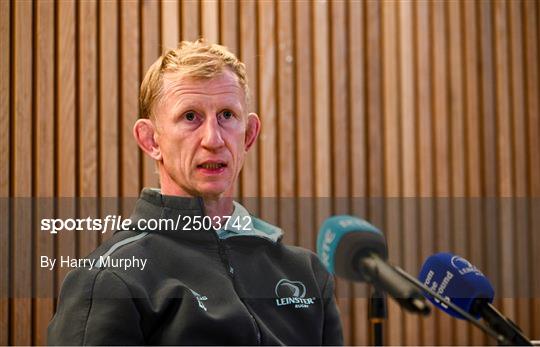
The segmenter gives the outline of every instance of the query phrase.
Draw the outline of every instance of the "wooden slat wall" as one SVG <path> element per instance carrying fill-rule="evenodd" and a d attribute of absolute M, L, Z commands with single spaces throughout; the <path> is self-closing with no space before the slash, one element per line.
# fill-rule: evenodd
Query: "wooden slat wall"
<path fill-rule="evenodd" d="M 10 236 L 8 232 L 10 225 L 10 211 L 7 203 L 3 197 L 9 196 L 11 192 L 10 181 L 10 171 L 11 155 L 10 151 L 11 133 L 11 118 L 10 114 L 11 106 L 11 71 L 10 67 L 11 57 L 10 47 L 11 27 L 11 4 L 8 2 L 0 2 L 0 11 L 2 15 L 0 19 L 0 112 L 3 116 L 0 117 L 0 197 L 0 246 L 0 342 L 6 345 L 9 338 L 9 297 L 10 283 L 9 279 L 11 274 L 9 267 L 10 249 Z"/>
<path fill-rule="evenodd" d="M 45 344 L 47 324 L 52 315 L 65 270 L 48 277 L 38 270 L 39 255 L 85 255 L 103 240 L 106 235 L 67 233 L 54 239 L 39 232 L 36 222 L 43 216 L 73 217 L 77 215 L 128 213 L 132 206 L 105 199 L 98 205 L 67 199 L 31 206 L 26 199 L 7 200 L 12 197 L 135 197 L 143 186 L 158 186 L 154 163 L 139 152 L 130 131 L 138 113 L 137 99 L 139 84 L 147 68 L 165 50 L 181 40 L 202 37 L 226 45 L 248 65 L 253 110 L 260 114 L 263 125 L 260 140 L 250 153 L 237 186 L 238 195 L 253 212 L 286 229 L 285 242 L 314 249 L 318 226 L 329 214 L 350 213 L 364 217 L 385 231 L 391 260 L 415 275 L 426 257 L 438 251 L 454 251 L 483 269 L 497 288 L 496 306 L 519 324 L 527 335 L 540 340 L 540 81 L 540 4 L 537 0 L 449 1 L 238 1 L 222 0 L 196 1 L 28 1 L 0 2 L 0 344 Z M 479 330 L 437 312 L 425 319 L 407 315 L 391 300 L 385 337 L 387 344 L 492 344 Z M 336 288 L 347 344 L 369 344 L 371 336 L 366 320 L 368 287 L 338 279 Z"/>

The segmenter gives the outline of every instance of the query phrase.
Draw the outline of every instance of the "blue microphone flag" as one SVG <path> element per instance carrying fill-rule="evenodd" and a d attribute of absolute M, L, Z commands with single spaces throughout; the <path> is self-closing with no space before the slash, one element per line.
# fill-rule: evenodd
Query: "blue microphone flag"
<path fill-rule="evenodd" d="M 491 303 L 494 296 L 494 290 L 488 279 L 484 276 L 482 272 L 465 259 L 451 253 L 438 253 L 427 258 L 423 265 L 418 279 L 427 286 L 452 302 L 465 311 L 471 313 L 476 319 L 480 319 L 480 313 L 473 310 L 473 306 L 477 299 L 481 299 Z M 428 297 L 428 299 L 435 305 L 449 314 L 457 318 L 464 319 L 461 315 L 447 305 L 434 298 Z"/>

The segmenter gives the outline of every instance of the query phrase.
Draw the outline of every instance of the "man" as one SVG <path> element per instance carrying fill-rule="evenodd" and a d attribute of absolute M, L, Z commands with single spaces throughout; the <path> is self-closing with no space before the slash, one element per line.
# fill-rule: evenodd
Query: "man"
<path fill-rule="evenodd" d="M 199 42 L 183 42 L 177 49 L 168 51 L 150 67 L 141 86 L 140 100 L 141 118 L 134 125 L 133 133 L 141 149 L 156 161 L 162 190 L 144 189 L 131 217 L 133 227 L 118 232 L 87 258 L 99 260 L 93 269 L 77 269 L 67 276 L 60 295 L 58 310 L 49 327 L 49 344 L 120 344 L 155 345 L 168 344 L 301 345 L 342 344 L 341 324 L 333 295 L 333 280 L 313 253 L 297 247 L 284 246 L 281 242 L 282 230 L 248 214 L 244 207 L 232 199 L 233 190 L 247 152 L 253 145 L 260 131 L 260 121 L 256 114 L 247 112 L 249 94 L 245 66 L 223 46 Z M 108 259 L 147 259 L 145 269 L 113 267 Z M 151 220 L 169 220 L 182 222 L 155 230 L 143 227 Z"/>

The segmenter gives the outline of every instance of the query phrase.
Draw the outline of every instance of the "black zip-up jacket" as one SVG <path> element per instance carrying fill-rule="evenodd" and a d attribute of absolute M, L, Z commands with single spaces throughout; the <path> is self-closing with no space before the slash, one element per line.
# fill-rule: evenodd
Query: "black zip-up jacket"
<path fill-rule="evenodd" d="M 52 345 L 272 345 L 339 345 L 343 343 L 340 319 L 333 294 L 333 280 L 313 252 L 254 236 L 235 236 L 220 241 L 214 230 L 157 232 L 127 230 L 116 233 L 87 257 L 102 262 L 100 268 L 79 268 L 70 272 L 63 283 L 57 311 L 49 326 L 48 343 Z M 185 216 L 204 215 L 202 200 L 165 196 L 155 191 L 144 189 L 136 205 L 131 221 L 165 218 L 177 219 L 178 215 Z M 115 268 L 105 261 L 110 256 L 110 260 L 131 259 L 147 259 L 145 268 Z"/>

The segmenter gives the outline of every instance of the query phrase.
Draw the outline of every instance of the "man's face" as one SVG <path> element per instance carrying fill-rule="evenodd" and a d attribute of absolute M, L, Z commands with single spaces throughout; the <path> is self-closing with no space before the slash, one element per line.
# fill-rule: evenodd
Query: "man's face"
<path fill-rule="evenodd" d="M 162 100 L 155 108 L 155 128 L 154 139 L 160 153 L 159 166 L 163 194 L 186 195 L 218 198 L 224 195 L 231 195 L 234 188 L 234 184 L 243 165 L 245 154 L 257 137 L 259 129 L 258 117 L 254 114 L 246 114 L 245 93 L 238 83 L 236 75 L 227 69 L 221 74 L 209 80 L 203 80 L 175 75 L 165 75 Z"/>

